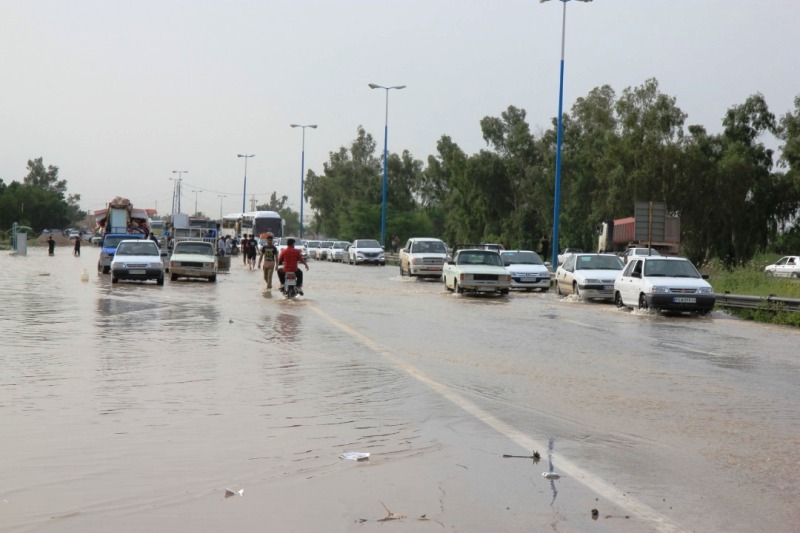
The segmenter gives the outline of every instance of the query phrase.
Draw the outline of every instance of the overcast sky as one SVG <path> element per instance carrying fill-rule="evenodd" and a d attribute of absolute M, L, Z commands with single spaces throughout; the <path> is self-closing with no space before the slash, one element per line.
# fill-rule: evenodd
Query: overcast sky
<path fill-rule="evenodd" d="M 247 195 L 262 203 L 275 190 L 299 210 L 302 134 L 289 124 L 319 124 L 318 130 L 306 129 L 305 166 L 320 174 L 330 152 L 350 145 L 360 124 L 384 147 L 385 91 L 368 89 L 368 83 L 408 86 L 389 93 L 389 151 L 408 150 L 421 161 L 434 152 L 437 140 L 446 133 L 470 155 L 485 147 L 478 123 L 483 116 L 498 116 L 510 105 L 524 108 L 535 134 L 547 128 L 557 113 L 562 10 L 560 1 L 486 0 L 225 0 L 0 0 L 0 177 L 7 183 L 24 179 L 27 161 L 41 156 L 68 181 L 68 192 L 81 194 L 81 207 L 93 212 L 117 195 L 129 198 L 136 207 L 155 207 L 162 215 L 171 212 L 174 170 L 183 170 L 182 211 L 198 209 L 212 216 L 241 210 L 245 163 L 236 154 L 254 154 L 247 167 Z M 777 117 L 791 111 L 800 89 L 800 0 L 597 0 L 567 3 L 564 111 L 595 87 L 608 84 L 618 93 L 656 77 L 663 93 L 676 97 L 690 124 L 700 124 L 717 133 L 726 110 L 760 91 Z M 778 141 L 765 139 L 775 149 Z"/>

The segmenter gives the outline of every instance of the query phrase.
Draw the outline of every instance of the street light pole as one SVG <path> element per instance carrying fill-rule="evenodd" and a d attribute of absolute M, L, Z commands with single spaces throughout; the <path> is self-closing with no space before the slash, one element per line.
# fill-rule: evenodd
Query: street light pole
<path fill-rule="evenodd" d="M 367 85 L 372 89 L 383 89 L 386 91 L 385 116 L 385 127 L 383 172 L 382 193 L 381 237 L 381 245 L 385 246 L 386 217 L 387 197 L 387 183 L 388 161 L 388 106 L 389 90 L 394 89 L 399 90 L 405 88 L 405 85 L 391 86 L 382 86 L 371 83 Z"/>
<path fill-rule="evenodd" d="M 559 236 L 560 200 L 561 168 L 561 160 L 563 129 L 563 111 L 564 61 L 565 53 L 566 3 L 571 0 L 558 0 L 563 3 L 560 72 L 559 98 L 558 105 L 557 133 L 556 171 L 555 180 L 553 229 L 552 252 L 552 258 L 551 269 L 556 270 L 558 266 Z M 593 0 L 577 0 L 584 2 L 590 2 Z M 550 0 L 540 0 L 540 3 L 542 3 Z"/>
<path fill-rule="evenodd" d="M 244 184 L 243 190 L 243 194 L 242 213 L 246 212 L 246 195 L 247 173 L 247 163 L 248 159 L 255 156 L 255 154 L 248 155 L 244 154 L 237 154 L 237 157 L 241 158 L 245 158 Z"/>
<path fill-rule="evenodd" d="M 299 238 L 302 239 L 303 235 L 304 200 L 304 163 L 305 129 L 309 127 L 315 129 L 319 126 L 315 124 L 304 125 L 296 124 L 291 124 L 290 127 L 295 128 L 302 128 L 302 141 L 301 164 L 301 180 L 300 203 L 300 219 Z"/>
<path fill-rule="evenodd" d="M 217 195 L 220 200 L 220 221 L 222 221 L 223 217 L 223 198 L 225 198 L 228 196 L 226 195 Z"/>
<path fill-rule="evenodd" d="M 198 196 L 199 192 L 203 192 L 199 190 L 192 190 L 193 193 L 195 193 L 195 208 L 194 215 L 197 216 L 198 212 Z"/>
<path fill-rule="evenodd" d="M 177 212 L 180 213 L 181 211 L 181 186 L 182 176 L 184 173 L 188 173 L 188 171 L 182 170 L 173 170 L 172 173 L 174 174 L 178 174 L 179 176 L 176 183 L 176 190 L 177 194 L 173 196 L 173 214 L 175 211 L 175 205 L 177 202 Z"/>

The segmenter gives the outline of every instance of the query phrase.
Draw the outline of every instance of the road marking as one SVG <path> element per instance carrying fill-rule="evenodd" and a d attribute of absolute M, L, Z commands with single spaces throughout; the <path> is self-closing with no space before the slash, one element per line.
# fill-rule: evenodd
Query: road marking
<path fill-rule="evenodd" d="M 393 353 L 370 338 L 329 315 L 315 306 L 309 308 L 317 314 L 375 352 L 383 356 L 410 376 L 429 387 L 454 404 L 517 444 L 524 450 L 547 449 L 547 445 L 536 440 L 497 418 L 467 399 L 453 391 L 446 386 L 428 377 L 413 366 L 397 357 Z M 657 531 L 672 532 L 685 530 L 657 511 L 631 497 L 616 487 L 601 479 L 561 456 L 558 471 L 578 481 L 595 493 L 607 499 L 641 520 L 651 523 Z"/>

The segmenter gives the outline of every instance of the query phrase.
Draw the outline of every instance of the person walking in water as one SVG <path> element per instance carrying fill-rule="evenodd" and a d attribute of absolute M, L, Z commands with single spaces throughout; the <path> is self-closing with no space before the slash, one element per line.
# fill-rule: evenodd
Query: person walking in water
<path fill-rule="evenodd" d="M 81 239 L 78 235 L 75 239 L 74 246 L 73 255 L 79 257 L 80 255 L 81 243 Z"/>
<path fill-rule="evenodd" d="M 259 269 L 263 265 L 263 269 L 264 279 L 267 284 L 268 289 L 272 289 L 272 283 L 275 266 L 278 255 L 278 250 L 273 243 L 273 235 L 270 231 L 266 237 L 266 243 L 262 248 L 258 261 L 258 265 Z"/>
<path fill-rule="evenodd" d="M 53 235 L 49 236 L 47 243 L 48 245 L 48 252 L 50 256 L 54 255 L 55 244 L 56 244 L 52 236 Z"/>

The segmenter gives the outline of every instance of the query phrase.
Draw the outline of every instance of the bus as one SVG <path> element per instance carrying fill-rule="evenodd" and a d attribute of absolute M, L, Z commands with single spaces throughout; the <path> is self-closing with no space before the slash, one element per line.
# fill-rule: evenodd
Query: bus
<path fill-rule="evenodd" d="M 223 217 L 221 227 L 221 234 L 239 238 L 243 235 L 252 234 L 257 238 L 270 231 L 277 238 L 283 236 L 285 222 L 281 217 L 279 213 L 272 211 L 252 211 L 252 212 L 228 214 Z"/>

